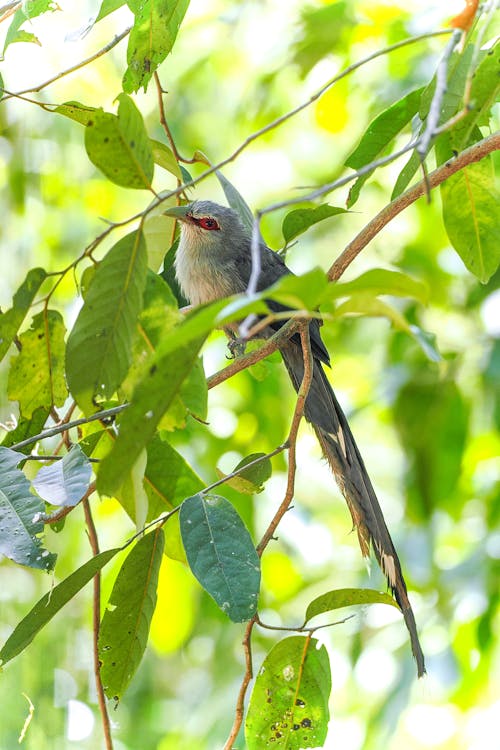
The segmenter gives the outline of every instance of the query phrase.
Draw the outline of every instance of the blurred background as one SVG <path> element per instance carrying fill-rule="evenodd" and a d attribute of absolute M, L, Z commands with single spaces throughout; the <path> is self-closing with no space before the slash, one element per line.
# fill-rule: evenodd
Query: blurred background
<path fill-rule="evenodd" d="M 332 380 L 361 449 L 401 557 L 427 660 L 428 675 L 417 683 L 405 626 L 395 609 L 381 605 L 355 610 L 355 618 L 316 634 L 327 647 L 332 665 L 331 724 L 326 749 L 491 750 L 499 748 L 500 682 L 499 616 L 500 530 L 500 274 L 483 286 L 467 272 L 444 234 L 437 190 L 429 206 L 423 199 L 394 220 L 347 270 L 346 280 L 374 267 L 398 268 L 429 284 L 430 304 L 395 301 L 408 320 L 434 336 L 442 361 L 430 361 L 415 341 L 383 319 L 346 317 L 326 321 L 322 332 L 333 361 Z M 215 162 L 228 156 L 248 135 L 301 102 L 347 65 L 407 36 L 442 28 L 463 2 L 357 0 L 332 2 L 192 0 L 173 52 L 160 68 L 167 118 L 180 153 L 189 158 L 197 148 Z M 81 125 L 23 100 L 0 101 L 0 305 L 4 311 L 29 268 L 63 269 L 104 229 L 103 219 L 118 221 L 144 208 L 150 200 L 144 193 L 114 186 L 95 169 L 86 156 Z M 146 656 L 117 711 L 111 710 L 116 750 L 210 750 L 221 747 L 229 731 L 243 671 L 242 628 L 229 622 L 181 563 L 165 558 L 160 577 L 159 597 Z M 410 90 L 429 83 L 447 39 L 439 37 L 414 44 L 364 66 L 291 121 L 258 140 L 224 170 L 254 210 L 335 178 L 372 118 Z M 304 424 L 300 433 L 296 499 L 263 559 L 262 620 L 274 625 L 300 624 L 309 600 L 333 588 L 365 586 L 384 590 L 386 584 L 375 565 L 367 571 L 344 503 L 322 459 L 312 431 Z M 103 747 L 92 667 L 91 594 L 90 585 L 38 635 L 32 645 L 0 674 L 0 749 L 15 748 L 32 701 L 35 712 L 22 744 L 28 750 L 87 750 Z M 251 452 L 273 450 L 286 436 L 295 398 L 277 355 L 209 392 L 209 426 L 192 421 L 170 438 L 207 484 Z M 41 83 L 96 52 L 131 23 L 133 15 L 124 7 L 84 32 L 100 3 L 59 1 L 59 9 L 28 24 L 42 44 L 11 44 L 0 67 L 6 90 L 19 91 Z M 319 265 L 326 270 L 351 238 L 387 203 L 404 159 L 376 172 L 351 213 L 332 218 L 307 233 L 288 253 L 287 262 L 298 273 Z M 126 40 L 109 53 L 29 98 L 49 105 L 72 100 L 114 112 L 125 66 Z M 0 641 L 53 583 L 46 575 L 0 561 Z M 280 456 L 264 492 L 252 499 L 225 488 L 258 540 L 285 492 L 286 464 Z M 54 578 L 61 580 L 91 556 L 79 508 L 68 516 L 63 534 L 47 530 L 46 546 L 59 554 Z M 102 550 L 119 544 L 135 530 L 117 500 L 92 500 Z M 53 300 L 70 329 L 79 308 L 77 286 L 83 267 L 74 279 L 68 274 Z M 135 97 L 152 137 L 163 140 L 154 85 Z M 225 366 L 226 340 L 217 333 L 203 350 L 207 375 Z M 13 423 L 18 405 L 6 401 L 7 357 L 0 371 L 0 422 Z M 271 248 L 280 248 L 282 212 L 265 216 L 263 233 Z M 256 669 L 280 634 L 255 630 L 254 661 Z M 192 196 L 224 201 L 216 179 L 201 183 Z M 120 563 L 118 558 L 102 576 L 105 603 Z M 174 188 L 174 177 L 156 168 L 155 189 Z M 330 195 L 330 204 L 344 206 L 348 188 Z"/>

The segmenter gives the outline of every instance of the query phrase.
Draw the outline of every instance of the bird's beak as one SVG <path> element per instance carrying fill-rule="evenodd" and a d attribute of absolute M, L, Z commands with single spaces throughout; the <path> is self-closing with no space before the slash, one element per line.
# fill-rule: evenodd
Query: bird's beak
<path fill-rule="evenodd" d="M 191 209 L 191 204 L 183 206 L 177 206 L 171 207 L 163 211 L 163 215 L 171 217 L 181 221 L 185 222 L 189 220 L 188 215 Z"/>

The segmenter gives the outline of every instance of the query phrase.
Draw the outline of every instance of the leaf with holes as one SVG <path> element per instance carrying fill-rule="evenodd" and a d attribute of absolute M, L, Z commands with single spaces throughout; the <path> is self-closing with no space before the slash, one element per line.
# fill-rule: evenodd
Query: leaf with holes
<path fill-rule="evenodd" d="M 62 459 L 40 469 L 32 483 L 35 490 L 41 498 L 52 505 L 67 507 L 71 507 L 77 504 L 88 490 L 92 471 L 90 463 L 81 448 L 77 445 L 73 445 L 70 451 Z"/>
<path fill-rule="evenodd" d="M 293 636 L 280 641 L 270 651 L 259 670 L 251 696 L 245 726 L 245 736 L 249 750 L 261 750 L 264 746 L 284 750 L 295 750 L 321 747 L 326 739 L 329 717 L 328 701 L 331 689 L 331 676 L 328 655 L 324 645 L 319 646 L 318 639 L 301 636 Z"/>
<path fill-rule="evenodd" d="M 84 412 L 88 413 L 94 409 L 94 397 L 109 398 L 124 379 L 130 365 L 132 341 L 135 333 L 137 319 L 143 305 L 143 292 L 146 279 L 147 257 L 145 241 L 141 232 L 137 230 L 117 242 L 99 265 L 89 287 L 85 301 L 68 339 L 66 359 L 67 378 L 71 393 Z"/>
<path fill-rule="evenodd" d="M 123 78 L 123 90 L 128 93 L 137 92 L 141 86 L 146 90 L 148 84 L 156 70 L 170 52 L 175 42 L 179 28 L 189 4 L 189 0 L 129 0 L 128 4 L 135 16 L 134 24 L 130 33 L 127 51 L 127 59 L 128 67 Z"/>
<path fill-rule="evenodd" d="M 99 635 L 99 656 L 101 663 L 101 678 L 106 695 L 116 701 L 121 698 L 141 661 L 147 644 L 151 619 L 156 605 L 158 577 L 164 546 L 164 536 L 161 527 L 146 535 L 137 542 L 125 560 L 119 572 L 114 585 L 102 620 Z"/>
<path fill-rule="evenodd" d="M 85 147 L 90 160 L 114 183 L 124 187 L 139 189 L 150 189 L 154 171 L 154 161 L 150 141 L 141 114 L 130 97 L 123 93 L 117 96 L 119 103 L 117 116 L 97 109 L 93 117 L 88 119 L 85 131 Z"/>
<path fill-rule="evenodd" d="M 46 271 L 41 268 L 34 268 L 29 271 L 24 281 L 14 295 L 12 308 L 3 313 L 0 312 L 0 361 L 5 356 L 25 317 L 41 285 L 47 276 Z"/>
<path fill-rule="evenodd" d="M 25 456 L 6 447 L 0 447 L 0 554 L 19 564 L 34 568 L 45 570 L 50 570 L 54 567 L 56 556 L 43 549 L 40 536 L 44 528 L 43 522 L 39 519 L 45 508 L 44 503 L 35 495 L 31 492 L 30 485 L 23 472 L 16 467 Z"/>
<path fill-rule="evenodd" d="M 8 380 L 8 395 L 11 400 L 18 400 L 23 417 L 30 419 L 34 411 L 41 407 L 62 406 L 68 394 L 64 375 L 64 342 L 65 328 L 61 314 L 53 310 L 44 310 L 33 317 L 31 328 L 20 335 L 21 350 L 16 356 L 12 357 Z"/>
<path fill-rule="evenodd" d="M 180 510 L 180 523 L 182 539 L 189 565 L 193 573 L 200 583 L 233 622 L 242 622 L 251 619 L 256 612 L 260 583 L 260 561 L 249 533 L 239 515 L 229 501 L 222 497 L 214 495 L 204 497 L 198 494 L 184 500 Z"/>
<path fill-rule="evenodd" d="M 101 553 L 93 557 L 55 587 L 51 586 L 49 591 L 40 599 L 30 611 L 18 624 L 0 651 L 0 661 L 2 665 L 14 658 L 28 646 L 36 635 L 57 613 L 67 603 L 122 549 L 116 548 Z"/>
<path fill-rule="evenodd" d="M 380 592 L 370 589 L 345 588 L 331 591 L 324 594 L 316 598 L 308 605 L 306 613 L 305 624 L 314 617 L 320 614 L 349 606 L 358 605 L 379 603 L 386 604 L 399 608 L 393 597 L 386 593 Z"/>

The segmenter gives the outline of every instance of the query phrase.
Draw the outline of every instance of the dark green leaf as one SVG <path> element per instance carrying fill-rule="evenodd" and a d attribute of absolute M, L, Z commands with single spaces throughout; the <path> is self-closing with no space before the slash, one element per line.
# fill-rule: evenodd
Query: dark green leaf
<path fill-rule="evenodd" d="M 138 541 L 123 563 L 112 590 L 101 624 L 99 636 L 99 656 L 101 663 L 101 678 L 106 695 L 116 701 L 120 699 L 138 667 L 143 656 L 148 639 L 150 623 L 156 606 L 158 577 L 164 546 L 164 537 L 162 528 L 158 528 Z"/>
<path fill-rule="evenodd" d="M 329 285 L 325 296 L 336 298 L 347 296 L 359 292 L 369 292 L 374 295 L 387 295 L 414 298 L 423 303 L 427 303 L 429 296 L 429 289 L 426 283 L 401 272 L 384 269 L 373 269 L 364 273 L 352 281 L 346 282 L 339 282 Z"/>
<path fill-rule="evenodd" d="M 255 453 L 247 456 L 238 463 L 232 473 L 239 471 L 237 475 L 227 480 L 225 484 L 245 494 L 252 494 L 261 492 L 264 488 L 263 485 L 272 476 L 272 465 L 269 458 L 265 458 L 266 454 L 262 453 Z M 239 469 L 259 459 L 264 459 L 259 461 L 255 465 L 241 471 Z M 218 469 L 218 474 L 222 478 L 226 475 Z"/>
<path fill-rule="evenodd" d="M 216 175 L 223 189 L 225 195 L 230 207 L 238 213 L 243 224 L 249 233 L 253 234 L 254 218 L 253 213 L 243 197 L 232 183 L 217 169 Z"/>
<path fill-rule="evenodd" d="M 52 505 L 63 506 L 74 506 L 79 502 L 88 490 L 92 471 L 90 463 L 81 448 L 77 445 L 73 445 L 70 451 L 59 461 L 54 462 L 51 466 L 46 466 L 41 468 L 32 483 L 34 488 L 41 498 Z"/>
<path fill-rule="evenodd" d="M 34 411 L 30 419 L 21 418 L 14 430 L 8 431 L 2 443 L 3 447 L 11 447 L 21 442 L 30 437 L 40 434 L 49 416 L 50 409 L 46 407 L 40 407 Z M 30 453 L 33 447 L 32 445 L 28 445 L 23 448 L 15 449 L 23 453 Z"/>
<path fill-rule="evenodd" d="M 43 596 L 16 627 L 0 651 L 0 660 L 3 665 L 12 659 L 24 650 L 32 641 L 36 635 L 54 616 L 67 602 L 71 601 L 76 594 L 122 549 L 116 548 L 101 553 L 89 560 L 82 566 L 56 586 L 50 588 L 49 592 Z"/>
<path fill-rule="evenodd" d="M 286 244 L 301 234 L 313 225 L 335 215 L 346 213 L 345 209 L 324 204 L 308 208 L 301 208 L 292 211 L 285 216 L 282 226 L 282 231 Z"/>
<path fill-rule="evenodd" d="M 333 610 L 350 606 L 377 603 L 387 604 L 399 608 L 393 597 L 388 594 L 369 589 L 347 588 L 331 591 L 316 598 L 308 605 L 306 613 L 305 623 L 309 622 L 313 617 Z"/>
<path fill-rule="evenodd" d="M 100 7 L 96 20 L 96 23 L 117 9 L 121 7 L 126 4 L 126 0 L 103 0 Z"/>
<path fill-rule="evenodd" d="M 128 67 L 123 78 L 123 90 L 128 93 L 136 92 L 142 86 L 146 90 L 148 84 L 155 71 L 172 49 L 180 26 L 189 4 L 189 0 L 142 0 L 142 2 L 128 3 L 135 15 L 134 25 L 130 34 L 127 52 L 127 59 Z"/>
<path fill-rule="evenodd" d="M 33 318 L 31 328 L 20 335 L 21 351 L 11 359 L 8 383 L 8 391 L 10 400 L 18 400 L 23 417 L 29 419 L 37 408 L 63 405 L 67 396 L 67 390 L 64 375 L 64 342 L 65 328 L 61 314 L 53 310 L 43 310 Z"/>
<path fill-rule="evenodd" d="M 93 120 L 95 116 L 95 113 L 99 111 L 94 107 L 87 106 L 75 101 L 68 101 L 56 107 L 53 112 L 63 115 L 85 126 L 89 125 L 89 121 Z"/>
<path fill-rule="evenodd" d="M 0 313 L 0 361 L 5 356 L 25 317 L 40 287 L 47 275 L 45 270 L 41 268 L 34 268 L 29 271 L 24 281 L 14 295 L 12 308 L 8 310 L 4 313 Z"/>
<path fill-rule="evenodd" d="M 327 735 L 329 716 L 328 702 L 331 689 L 330 665 L 326 648 L 315 639 L 302 636 L 292 636 L 277 643 L 266 657 L 258 673 L 251 697 L 245 727 L 245 734 L 248 750 L 261 750 L 265 747 L 293 750 L 322 747 Z"/>
<path fill-rule="evenodd" d="M 150 142 L 155 163 L 168 171 L 176 177 L 182 180 L 182 176 L 179 165 L 171 148 L 162 142 L 150 138 Z"/>
<path fill-rule="evenodd" d="M 138 231 L 130 234 L 118 241 L 101 262 L 92 280 L 83 306 L 68 340 L 66 364 L 68 383 L 72 394 L 82 409 L 86 412 L 93 410 L 94 397 L 109 398 L 124 379 L 130 364 L 130 353 L 137 319 L 142 307 L 147 264 L 146 246 L 142 233 Z"/>
<path fill-rule="evenodd" d="M 119 103 L 117 116 L 97 109 L 92 118 L 88 119 L 85 131 L 85 146 L 90 160 L 114 183 L 124 187 L 139 189 L 150 189 L 154 171 L 154 160 L 149 138 L 141 115 L 131 98 L 122 93 L 118 97 Z"/>
<path fill-rule="evenodd" d="M 171 509 L 179 504 L 186 498 L 200 491 L 205 484 L 178 452 L 166 442 L 155 436 L 148 446 L 147 453 L 147 463 L 144 481 L 145 488 L 149 501 L 149 513 L 148 520 L 158 517 L 162 513 Z"/>
<path fill-rule="evenodd" d="M 256 612 L 260 583 L 260 561 L 249 533 L 241 519 L 231 504 L 223 497 L 212 495 L 203 497 L 199 493 L 184 501 L 180 510 L 180 524 L 182 539 L 189 565 L 196 578 L 233 622 L 242 622 L 251 619 Z"/>
<path fill-rule="evenodd" d="M 393 200 L 399 196 L 406 188 L 421 165 L 421 161 L 418 154 L 415 150 L 408 161 L 399 174 L 397 179 L 390 199 Z"/>
<path fill-rule="evenodd" d="M 0 446 L 0 553 L 14 562 L 37 569 L 50 570 L 54 567 L 56 556 L 43 549 L 39 535 L 43 532 L 44 524 L 39 518 L 45 508 L 43 502 L 30 491 L 30 485 L 23 472 L 16 468 L 19 462 L 23 459 L 24 455 Z"/>
<path fill-rule="evenodd" d="M 357 147 L 348 157 L 345 164 L 357 170 L 373 161 L 386 149 L 396 136 L 407 124 L 418 111 L 423 89 L 420 88 L 409 93 L 386 109 L 371 122 Z M 371 171 L 358 178 L 350 190 L 347 204 L 349 208 L 355 204 L 359 196 L 360 191 L 363 185 L 373 172 Z"/>

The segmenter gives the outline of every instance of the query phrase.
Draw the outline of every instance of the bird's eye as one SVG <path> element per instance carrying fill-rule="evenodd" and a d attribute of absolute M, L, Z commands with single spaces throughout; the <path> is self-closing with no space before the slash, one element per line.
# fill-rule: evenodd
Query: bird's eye
<path fill-rule="evenodd" d="M 210 230 L 218 230 L 219 226 L 216 220 L 210 217 L 204 217 L 200 219 L 199 220 L 199 227 L 200 225 L 203 229 Z"/>

